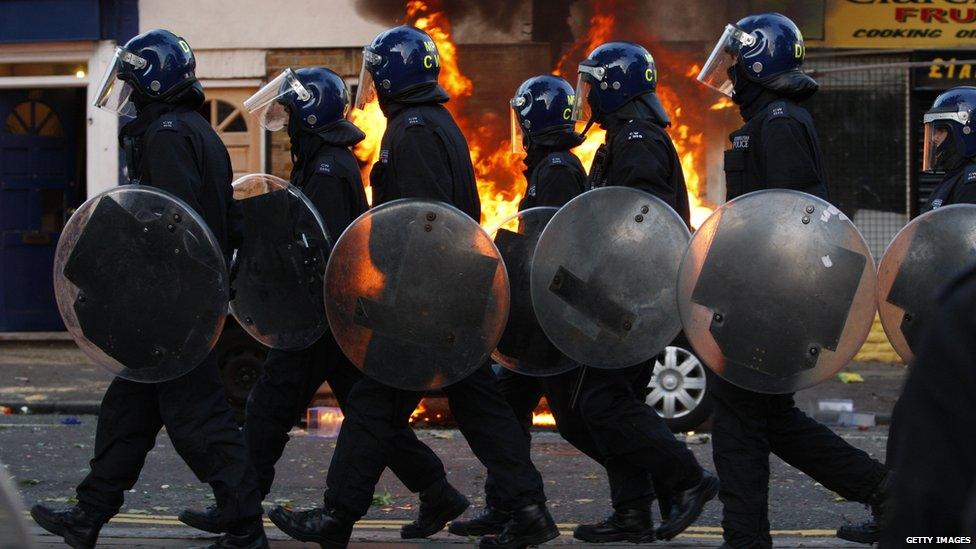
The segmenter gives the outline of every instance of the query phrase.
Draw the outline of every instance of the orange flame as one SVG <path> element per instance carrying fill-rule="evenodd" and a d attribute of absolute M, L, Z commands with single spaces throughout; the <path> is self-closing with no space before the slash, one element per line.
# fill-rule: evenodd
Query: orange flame
<path fill-rule="evenodd" d="M 464 111 L 464 100 L 474 92 L 472 82 L 459 69 L 457 47 L 452 38 L 452 28 L 439 0 L 408 0 L 405 21 L 427 32 L 437 44 L 441 66 L 439 82 L 452 97 L 446 105 L 468 140 L 482 208 L 481 224 L 487 228 L 494 228 L 504 219 L 515 214 L 524 189 L 521 157 L 510 152 L 510 142 L 497 139 L 499 125 L 508 124 L 493 113 L 472 116 Z M 659 98 L 672 120 L 669 132 L 673 140 L 685 178 L 692 212 L 692 227 L 698 227 L 716 206 L 705 199 L 703 132 L 691 130 L 702 127 L 700 119 L 689 119 L 683 112 L 678 94 L 666 84 L 658 87 Z M 566 51 L 553 70 L 553 74 L 560 75 L 575 83 L 576 63 L 599 44 L 620 38 L 613 13 L 616 3 L 612 1 L 592 1 L 594 15 L 590 18 L 588 32 Z M 363 110 L 356 110 L 350 118 L 367 134 L 367 138 L 354 148 L 355 155 L 364 163 L 363 176 L 367 182 L 371 166 L 379 159 L 380 141 L 387 122 L 374 101 Z M 585 142 L 574 150 L 586 167 L 590 167 L 596 151 L 605 138 L 605 131 L 595 127 L 588 132 Z M 700 65 L 690 63 L 677 70 L 670 78 L 685 79 L 681 86 L 698 86 L 694 80 Z M 734 106 L 726 97 L 709 106 L 711 112 Z M 676 59 L 676 54 L 666 54 L 661 58 Z M 371 201 L 371 188 L 366 188 Z"/>

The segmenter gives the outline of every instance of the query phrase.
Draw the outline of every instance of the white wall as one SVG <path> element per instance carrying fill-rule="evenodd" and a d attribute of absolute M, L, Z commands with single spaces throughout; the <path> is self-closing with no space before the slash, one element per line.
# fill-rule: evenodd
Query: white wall
<path fill-rule="evenodd" d="M 388 26 L 367 20 L 356 12 L 352 0 L 142 0 L 138 3 L 140 31 L 156 28 L 165 28 L 185 38 L 194 49 L 215 49 L 246 48 L 257 49 L 282 48 L 362 47 Z"/>

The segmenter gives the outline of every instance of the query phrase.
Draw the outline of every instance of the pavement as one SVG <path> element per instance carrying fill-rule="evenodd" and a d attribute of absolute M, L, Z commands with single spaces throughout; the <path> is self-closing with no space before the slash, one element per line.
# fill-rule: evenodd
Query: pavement
<path fill-rule="evenodd" d="M 14 413 L 0 416 L 0 458 L 28 506 L 38 502 L 58 506 L 73 503 L 75 486 L 87 472 L 93 446 L 96 417 L 92 414 L 112 376 L 87 361 L 69 342 L 21 343 L 0 342 L 0 404 L 13 408 Z M 121 514 L 104 529 L 99 545 L 127 547 L 191 547 L 206 544 L 208 537 L 177 522 L 174 517 L 186 506 L 203 508 L 214 500 L 208 486 L 199 483 L 177 455 L 163 430 L 138 482 L 128 494 Z M 861 504 L 848 502 L 773 456 L 771 460 L 770 515 L 776 547 L 864 547 L 839 541 L 832 534 L 843 521 L 862 521 L 869 515 Z M 607 481 L 602 469 L 549 430 L 535 433 L 531 454 L 545 481 L 550 507 L 563 535 L 552 543 L 577 545 L 570 534 L 577 523 L 602 520 L 609 511 Z M 319 504 L 335 439 L 315 437 L 296 429 L 278 468 L 275 487 L 265 504 L 304 508 Z M 399 542 L 399 527 L 416 516 L 418 499 L 387 471 L 378 484 L 373 508 L 354 532 L 354 545 L 364 547 L 453 545 L 471 545 L 474 540 L 453 537 L 443 532 L 422 543 Z M 847 384 L 834 380 L 797 394 L 798 406 L 810 411 L 821 398 L 852 399 L 856 410 L 874 413 L 883 424 L 900 390 L 905 368 L 882 364 L 853 364 L 849 370 L 860 374 L 864 382 Z M 482 487 L 486 473 L 456 429 L 418 429 L 418 435 L 444 460 L 449 479 L 473 502 L 467 514 L 474 515 L 484 503 Z M 680 547 L 713 547 L 721 544 L 720 504 L 711 501 L 697 523 L 679 538 L 665 545 Z M 883 461 L 888 427 L 882 425 L 865 429 L 834 427 L 837 432 L 852 444 Z M 712 469 L 710 436 L 700 433 L 689 437 L 689 446 L 704 467 Z M 268 532 L 273 547 L 313 547 L 290 541 L 269 523 Z M 41 546 L 58 546 L 58 540 L 31 526 Z M 30 413 L 17 413 L 25 405 Z"/>

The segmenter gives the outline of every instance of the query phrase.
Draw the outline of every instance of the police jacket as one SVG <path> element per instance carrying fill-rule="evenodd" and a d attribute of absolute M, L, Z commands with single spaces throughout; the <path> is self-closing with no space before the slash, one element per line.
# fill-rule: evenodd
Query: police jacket
<path fill-rule="evenodd" d="M 480 200 L 466 140 L 449 112 L 440 103 L 430 103 L 384 105 L 384 111 L 388 118 L 387 127 L 381 142 L 380 158 L 373 166 L 370 175 L 370 183 L 373 189 L 373 206 L 401 198 L 422 198 L 446 202 L 456 207 L 480 223 Z"/>
<path fill-rule="evenodd" d="M 742 128 L 730 134 L 731 149 L 725 151 L 724 164 L 728 200 L 753 191 L 770 188 L 782 188 L 799 190 L 828 200 L 827 186 L 819 140 L 812 118 L 807 110 L 790 100 L 782 98 L 772 98 L 767 104 L 755 110 Z"/>
<path fill-rule="evenodd" d="M 947 173 L 940 184 L 934 189 L 923 212 L 947 205 L 963 203 L 976 203 L 976 159 L 969 159 L 969 163 Z"/>
<path fill-rule="evenodd" d="M 649 115 L 644 117 L 632 118 L 608 125 L 603 160 L 598 153 L 591 168 L 591 184 L 595 187 L 611 185 L 631 187 L 645 191 L 661 199 L 675 210 L 686 223 L 690 224 L 690 211 L 685 183 L 679 160 L 673 144 L 665 129 L 665 123 Z"/>
<path fill-rule="evenodd" d="M 233 173 L 229 156 L 224 144 L 208 122 L 192 106 L 185 104 L 176 105 L 160 103 L 153 103 L 140 108 L 137 118 L 120 129 L 120 142 L 126 154 L 126 166 L 130 182 L 156 187 L 170 193 L 183 200 L 200 215 L 213 233 L 227 256 L 240 237 L 237 229 L 232 230 L 231 225 L 239 226 L 233 203 L 232 183 Z"/>
<path fill-rule="evenodd" d="M 322 217 L 333 243 L 354 220 L 369 208 L 357 161 L 349 148 L 363 139 L 365 135 L 349 122 L 341 121 L 337 128 L 316 134 L 300 133 L 293 137 L 292 149 L 296 160 L 292 170 L 291 183 L 302 190 Z"/>
<path fill-rule="evenodd" d="M 519 211 L 540 206 L 560 207 L 585 190 L 586 173 L 578 157 L 569 150 L 553 149 L 531 150 L 525 160 L 527 168 L 524 172 L 527 185 L 524 197 L 519 204 Z"/>

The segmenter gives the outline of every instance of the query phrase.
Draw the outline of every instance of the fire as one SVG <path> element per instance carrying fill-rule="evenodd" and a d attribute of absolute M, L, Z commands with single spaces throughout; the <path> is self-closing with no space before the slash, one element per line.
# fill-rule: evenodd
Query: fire
<path fill-rule="evenodd" d="M 457 47 L 452 38 L 451 24 L 442 8 L 442 0 L 409 0 L 406 5 L 405 21 L 427 32 L 437 44 L 441 62 L 440 83 L 452 97 L 446 106 L 453 115 L 468 141 L 482 207 L 482 225 L 488 228 L 496 227 L 502 220 L 515 214 L 524 189 L 523 167 L 520 156 L 511 154 L 509 141 L 498 139 L 498 128 L 508 122 L 493 113 L 473 115 L 465 110 L 465 101 L 473 92 L 472 82 L 459 69 Z M 688 191 L 692 226 L 698 227 L 715 207 L 706 198 L 702 115 L 734 106 L 726 97 L 713 103 L 704 114 L 696 106 L 694 116 L 689 116 L 682 108 L 678 93 L 667 82 L 682 79 L 680 97 L 687 100 L 685 91 L 691 89 L 698 92 L 700 87 L 694 80 L 701 66 L 691 63 L 681 66 L 678 59 L 679 66 L 666 66 L 664 85 L 658 86 L 658 94 L 672 121 L 669 131 L 677 151 Z M 616 2 L 599 2 L 594 0 L 591 4 L 595 13 L 589 20 L 588 32 L 567 50 L 553 70 L 553 74 L 560 75 L 575 83 L 577 62 L 598 45 L 606 41 L 630 38 L 623 35 L 613 14 Z M 374 101 L 363 110 L 354 111 L 350 119 L 367 134 L 367 138 L 355 147 L 354 153 L 364 163 L 363 176 L 367 182 L 371 165 L 379 159 L 380 142 L 386 123 L 378 104 Z M 585 142 L 574 150 L 586 167 L 590 166 L 597 149 L 605 138 L 605 131 L 594 126 L 588 133 Z M 674 53 L 656 51 L 659 69 L 663 62 L 674 64 L 679 57 Z M 366 189 L 371 201 L 371 188 Z"/>
<path fill-rule="evenodd" d="M 556 423 L 555 419 L 552 413 L 548 411 L 543 412 L 534 412 L 532 422 L 533 420 L 533 426 L 540 427 L 555 427 Z"/>

